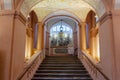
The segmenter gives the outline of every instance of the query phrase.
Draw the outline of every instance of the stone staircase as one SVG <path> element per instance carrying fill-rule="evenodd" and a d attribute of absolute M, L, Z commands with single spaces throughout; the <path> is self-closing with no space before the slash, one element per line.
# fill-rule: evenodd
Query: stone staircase
<path fill-rule="evenodd" d="M 71 55 L 67 56 L 47 56 L 39 67 L 32 79 L 33 80 L 92 80 L 92 79 L 81 62 L 76 56 L 72 56 Z"/>

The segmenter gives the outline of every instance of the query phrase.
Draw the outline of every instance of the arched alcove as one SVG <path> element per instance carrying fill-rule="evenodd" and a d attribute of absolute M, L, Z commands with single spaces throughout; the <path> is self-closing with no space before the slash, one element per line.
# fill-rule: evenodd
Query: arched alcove
<path fill-rule="evenodd" d="M 99 27 L 98 18 L 97 14 L 93 11 L 91 10 L 88 14 L 86 18 L 86 27 L 85 25 L 86 32 L 85 30 L 86 34 L 85 32 L 86 36 L 86 50 L 87 52 L 86 53 L 90 54 L 92 57 L 98 61 L 100 61 L 100 52 L 99 37 L 99 32 L 98 34 Z"/>

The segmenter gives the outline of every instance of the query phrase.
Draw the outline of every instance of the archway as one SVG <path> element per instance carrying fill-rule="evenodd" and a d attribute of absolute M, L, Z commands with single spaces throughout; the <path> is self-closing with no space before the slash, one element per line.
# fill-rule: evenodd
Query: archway
<path fill-rule="evenodd" d="M 81 0 L 75 0 L 77 1 L 71 0 L 63 0 L 65 1 L 60 0 L 54 1 L 55 0 L 47 1 L 49 0 L 44 0 L 40 1 L 42 0 L 31 1 L 27 0 L 23 0 L 21 5 L 20 10 L 26 17 L 29 12 L 30 12 L 31 8 L 32 8 L 36 5 L 40 3 L 44 4 L 43 3 L 45 2 L 45 5 L 40 5 L 43 7 L 46 6 L 47 3 L 50 2 L 50 4 L 54 5 L 56 5 L 51 3 L 56 3 L 56 4 L 62 2 L 62 3 L 66 2 L 67 3 L 68 2 L 73 3 L 74 7 L 75 6 L 77 5 L 74 5 L 75 4 L 77 3 L 80 4 L 78 3 L 82 4 L 80 3 L 84 4 L 85 3 L 91 6 L 88 7 L 90 8 L 96 12 L 99 16 L 100 17 L 104 14 L 107 10 L 106 11 L 107 7 L 106 2 L 105 2 L 101 0 L 91 1 L 93 0 L 83 0 L 85 1 Z M 80 5 L 78 6 L 77 7 L 81 6 Z M 47 5 L 49 6 L 49 4 Z M 72 4 L 70 5 L 72 6 Z"/>
<path fill-rule="evenodd" d="M 100 61 L 100 52 L 99 37 L 99 31 L 98 33 L 99 29 L 99 24 L 98 20 L 99 20 L 98 16 L 95 12 L 91 10 L 88 14 L 86 18 L 86 26 L 85 27 L 86 31 L 85 29 L 86 43 L 86 50 L 87 52 L 86 53 L 90 54 L 95 60 Z"/>
<path fill-rule="evenodd" d="M 78 33 L 77 29 L 79 26 L 78 27 L 78 22 L 75 20 L 69 17 L 65 16 L 57 16 L 49 19 L 45 22 L 45 26 L 47 30 L 45 31 L 46 35 L 45 34 L 46 38 L 45 41 L 46 39 L 45 47 L 46 51 L 46 55 L 50 55 L 58 53 L 56 52 L 61 53 L 69 53 L 68 46 L 71 47 L 72 47 L 72 51 L 74 51 L 70 54 L 77 54 L 78 44 L 77 45 L 78 41 L 78 36 L 77 32 Z M 57 51 L 61 51 L 59 52 Z"/>

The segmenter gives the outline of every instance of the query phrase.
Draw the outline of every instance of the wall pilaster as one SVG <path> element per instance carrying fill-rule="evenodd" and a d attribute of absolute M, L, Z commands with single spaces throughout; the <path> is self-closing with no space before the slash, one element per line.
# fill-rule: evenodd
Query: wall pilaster
<path fill-rule="evenodd" d="M 1 57 L 0 61 L 1 65 L 0 63 L 0 80 L 16 80 L 16 76 L 17 78 L 19 74 L 20 74 L 24 67 L 25 51 L 25 36 L 26 30 L 25 30 L 26 28 L 24 23 L 22 22 L 26 21 L 21 17 L 19 13 L 17 13 L 13 10 L 14 11 L 10 10 L 8 11 L 1 11 L 0 14 L 0 59 Z"/>
<path fill-rule="evenodd" d="M 114 71 L 115 73 L 114 80 L 119 80 L 120 78 L 119 74 L 120 76 L 120 10 L 113 10 L 112 12 L 113 26 L 113 32 L 114 46 L 114 55 L 113 56 L 114 62 L 113 66 L 114 64 Z"/>
<path fill-rule="evenodd" d="M 83 22 L 81 24 L 81 40 L 82 46 L 82 50 L 86 50 L 86 24 L 87 23 Z"/>
<path fill-rule="evenodd" d="M 99 32 L 100 47 L 100 63 L 102 71 L 104 72 L 107 77 L 111 80 L 115 80 L 117 79 L 113 79 L 113 77 L 115 70 L 114 72 L 114 67 L 112 66 L 116 66 L 114 64 L 114 45 L 112 44 L 114 44 L 113 29 L 113 24 L 112 17 L 111 13 L 106 13 L 101 17 L 100 21 L 100 25 L 98 33 Z"/>

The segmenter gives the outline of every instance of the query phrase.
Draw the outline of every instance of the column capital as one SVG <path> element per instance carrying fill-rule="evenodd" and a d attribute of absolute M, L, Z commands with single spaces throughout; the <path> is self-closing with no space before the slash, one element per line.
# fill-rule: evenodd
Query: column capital
<path fill-rule="evenodd" d="M 41 25 L 42 23 L 43 22 L 38 22 L 38 25 Z"/>
<path fill-rule="evenodd" d="M 13 10 L 1 10 L 0 12 L 0 16 L 11 16 L 15 19 L 19 19 L 25 26 L 26 24 L 27 19 L 26 18 L 21 12 Z"/>
<path fill-rule="evenodd" d="M 120 16 L 120 10 L 112 10 L 112 15 L 115 16 Z"/>
<path fill-rule="evenodd" d="M 28 37 L 32 36 L 33 29 L 29 27 L 27 28 L 26 29 L 26 33 L 28 36 Z"/>
<path fill-rule="evenodd" d="M 98 21 L 99 22 L 101 23 L 99 24 L 103 24 L 106 20 L 111 19 L 112 19 L 112 12 L 110 11 L 105 13 L 104 12 L 103 17 L 102 15 Z"/>
<path fill-rule="evenodd" d="M 81 26 L 84 27 L 86 26 L 86 22 L 81 22 Z"/>
<path fill-rule="evenodd" d="M 13 15 L 15 14 L 15 10 L 1 10 L 0 12 L 0 16 L 4 16 Z"/>
<path fill-rule="evenodd" d="M 86 23 L 86 21 L 82 21 L 81 23 Z"/>

